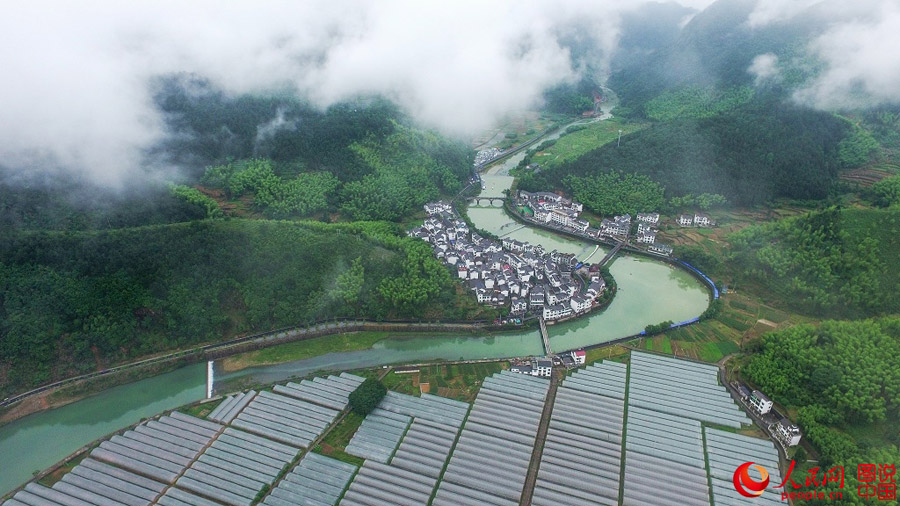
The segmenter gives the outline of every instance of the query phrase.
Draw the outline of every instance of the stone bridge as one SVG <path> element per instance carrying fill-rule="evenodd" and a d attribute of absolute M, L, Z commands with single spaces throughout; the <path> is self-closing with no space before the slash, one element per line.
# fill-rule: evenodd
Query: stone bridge
<path fill-rule="evenodd" d="M 492 206 L 496 203 L 502 206 L 505 201 L 508 198 L 504 196 L 486 196 L 488 197 L 480 196 L 469 198 L 469 204 L 474 204 L 480 206 L 486 203 Z"/>

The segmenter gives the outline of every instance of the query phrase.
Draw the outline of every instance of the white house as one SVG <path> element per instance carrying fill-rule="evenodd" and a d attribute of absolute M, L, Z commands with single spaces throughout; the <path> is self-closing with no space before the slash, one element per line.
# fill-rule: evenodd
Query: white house
<path fill-rule="evenodd" d="M 592 304 L 592 299 L 589 297 L 575 296 L 570 299 L 570 306 L 574 312 L 578 313 L 589 310 Z"/>
<path fill-rule="evenodd" d="M 550 377 L 552 373 L 552 361 L 547 359 L 538 359 L 534 361 L 532 375 L 542 377 Z"/>
<path fill-rule="evenodd" d="M 558 304 L 554 305 L 543 307 L 543 318 L 546 320 L 554 320 L 562 318 L 571 315 L 573 312 L 571 308 L 566 306 L 562 304 Z"/>
<path fill-rule="evenodd" d="M 571 355 L 574 361 L 575 365 L 583 365 L 586 360 L 586 352 L 583 350 L 576 350 L 571 352 Z"/>
<path fill-rule="evenodd" d="M 638 243 L 651 244 L 655 243 L 656 234 L 653 232 L 647 232 L 640 234 L 637 238 Z"/>
<path fill-rule="evenodd" d="M 691 226 L 693 225 L 694 221 L 694 216 L 690 215 L 684 215 L 684 214 L 679 216 L 678 220 L 677 220 L 679 225 L 684 227 Z"/>
<path fill-rule="evenodd" d="M 544 288 L 541 286 L 536 286 L 531 292 L 529 296 L 529 304 L 531 308 L 544 307 L 545 301 Z"/>
<path fill-rule="evenodd" d="M 672 254 L 673 250 L 671 246 L 664 244 L 655 242 L 649 246 L 648 251 L 665 256 L 668 256 Z"/>
<path fill-rule="evenodd" d="M 635 218 L 639 221 L 651 224 L 651 225 L 659 223 L 659 213 L 638 213 Z"/>
<path fill-rule="evenodd" d="M 776 437 L 786 446 L 795 446 L 800 443 L 801 433 L 798 426 L 790 423 L 789 419 L 783 418 L 778 423 L 776 429 Z"/>
<path fill-rule="evenodd" d="M 577 218 L 578 213 L 569 209 L 555 209 L 550 212 L 550 222 L 562 226 L 573 227 Z"/>
<path fill-rule="evenodd" d="M 601 233 L 611 235 L 627 235 L 630 227 L 623 223 L 619 223 L 608 219 L 601 220 L 601 228 L 600 226 Z"/>
<path fill-rule="evenodd" d="M 518 373 L 522 374 L 533 375 L 533 369 L 530 363 L 513 363 L 510 367 L 510 372 Z"/>
<path fill-rule="evenodd" d="M 709 226 L 713 223 L 711 219 L 708 215 L 701 213 L 695 213 L 693 220 L 695 226 Z"/>
<path fill-rule="evenodd" d="M 754 390 L 751 394 L 749 398 L 749 402 L 759 414 L 765 414 L 772 410 L 773 403 L 766 395 L 761 392 Z"/>
<path fill-rule="evenodd" d="M 514 297 L 511 303 L 511 314 L 523 314 L 527 309 L 527 302 L 523 299 L 521 299 Z"/>
<path fill-rule="evenodd" d="M 544 209 L 534 209 L 534 216 L 535 220 L 540 222 L 547 223 L 551 220 L 551 212 Z"/>
<path fill-rule="evenodd" d="M 424 210 L 428 215 L 432 215 L 439 214 L 443 212 L 452 212 L 452 208 L 450 204 L 443 201 L 438 201 L 440 202 L 426 203 L 424 206 Z"/>
<path fill-rule="evenodd" d="M 572 227 L 576 230 L 581 233 L 585 233 L 589 226 L 589 221 L 582 219 L 575 219 Z"/>

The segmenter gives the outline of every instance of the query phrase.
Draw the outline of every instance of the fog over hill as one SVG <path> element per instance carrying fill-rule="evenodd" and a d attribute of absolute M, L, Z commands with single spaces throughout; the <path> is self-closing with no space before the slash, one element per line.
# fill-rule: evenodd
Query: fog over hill
<path fill-rule="evenodd" d="M 610 70 L 615 54 L 652 54 L 691 26 L 692 15 L 711 6 L 710 0 L 682 0 L 665 4 L 644 1 L 482 2 L 423 3 L 405 2 L 337 2 L 335 1 L 223 3 L 210 1 L 98 2 L 71 5 L 53 1 L 31 2 L 6 11 L 0 21 L 6 42 L 0 49 L 0 63 L 6 77 L 0 87 L 0 164 L 9 176 L 62 171 L 93 182 L 122 187 L 138 173 L 166 180 L 177 168 L 149 162 L 146 153 L 171 134 L 154 102 L 153 80 L 161 76 L 183 73 L 203 77 L 228 94 L 293 93 L 321 107 L 362 95 L 383 95 L 424 125 L 452 135 L 466 136 L 491 125 L 508 113 L 540 104 L 542 90 L 560 83 L 574 81 L 586 73 L 601 77 Z M 900 8 L 894 0 L 862 0 L 854 2 L 799 0 L 722 0 L 716 3 L 746 5 L 743 24 L 750 31 L 810 19 L 825 27 L 801 45 L 817 65 L 813 76 L 798 86 L 793 96 L 800 102 L 822 108 L 849 107 L 900 101 L 900 54 L 890 49 L 900 45 Z M 746 65 L 759 82 L 777 80 L 788 63 L 767 49 Z M 260 125 L 275 125 L 276 116 Z"/>

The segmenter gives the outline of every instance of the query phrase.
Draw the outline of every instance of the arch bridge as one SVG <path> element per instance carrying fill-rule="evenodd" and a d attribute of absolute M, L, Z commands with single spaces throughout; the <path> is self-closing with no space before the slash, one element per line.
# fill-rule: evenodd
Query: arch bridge
<path fill-rule="evenodd" d="M 504 205 L 503 204 L 507 198 L 504 196 L 488 196 L 486 197 L 480 196 L 469 198 L 469 204 L 474 204 L 480 206 L 486 203 L 491 206 L 495 206 L 495 202 L 500 205 Z"/>

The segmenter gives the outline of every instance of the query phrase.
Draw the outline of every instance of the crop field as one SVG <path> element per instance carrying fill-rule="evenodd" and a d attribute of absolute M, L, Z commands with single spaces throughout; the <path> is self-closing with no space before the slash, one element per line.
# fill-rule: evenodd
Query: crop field
<path fill-rule="evenodd" d="M 508 369 L 508 362 L 500 361 L 466 364 L 456 364 L 438 365 L 423 367 L 416 373 L 400 373 L 393 371 L 384 378 L 383 382 L 390 390 L 413 395 L 423 392 L 429 392 L 440 396 L 467 402 L 474 400 L 484 378 L 502 370 Z"/>
<path fill-rule="evenodd" d="M 614 118 L 606 121 L 590 123 L 586 128 L 564 135 L 551 147 L 543 151 L 536 153 L 532 159 L 532 163 L 537 163 L 543 167 L 555 167 L 568 161 L 572 161 L 584 154 L 603 145 L 616 140 L 620 129 L 623 136 L 639 130 L 648 125 L 639 123 L 629 122 Z"/>

